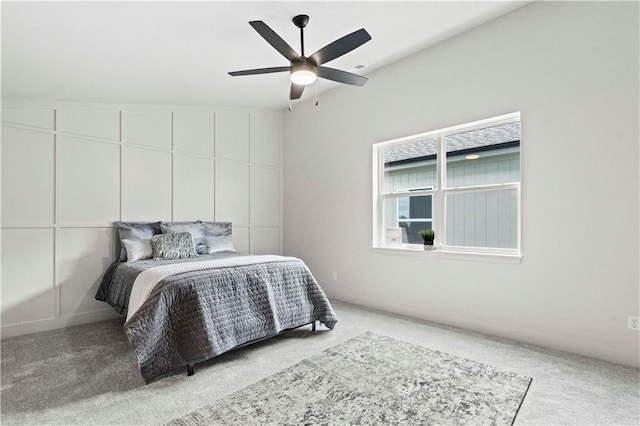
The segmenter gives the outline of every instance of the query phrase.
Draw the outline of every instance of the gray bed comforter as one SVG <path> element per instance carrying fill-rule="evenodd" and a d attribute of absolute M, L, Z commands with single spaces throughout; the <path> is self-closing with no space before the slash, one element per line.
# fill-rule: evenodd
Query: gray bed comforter
<path fill-rule="evenodd" d="M 142 305 L 124 325 L 124 330 L 135 350 L 142 377 L 149 382 L 176 368 L 207 360 L 241 345 L 278 334 L 282 331 L 318 321 L 333 329 L 337 320 L 328 300 L 304 262 L 286 261 L 188 272 L 168 277 L 159 282 Z M 145 261 L 114 263 L 106 272 L 95 298 L 111 304 L 121 314 L 127 313 L 129 295 L 136 277 L 143 271 L 152 267 L 181 261 Z M 200 261 L 231 256 L 227 254 L 201 256 L 186 261 Z"/>

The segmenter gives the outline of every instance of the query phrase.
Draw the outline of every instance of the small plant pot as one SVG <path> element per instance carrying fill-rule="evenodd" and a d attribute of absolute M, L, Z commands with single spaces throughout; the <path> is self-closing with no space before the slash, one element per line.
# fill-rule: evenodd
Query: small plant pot
<path fill-rule="evenodd" d="M 424 250 L 427 251 L 433 251 L 435 250 L 435 246 L 432 244 L 426 244 L 426 242 L 423 246 Z"/>

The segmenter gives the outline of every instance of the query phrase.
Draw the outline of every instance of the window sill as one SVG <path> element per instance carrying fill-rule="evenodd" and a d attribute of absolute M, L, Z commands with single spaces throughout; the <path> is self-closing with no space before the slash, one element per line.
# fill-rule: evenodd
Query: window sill
<path fill-rule="evenodd" d="M 426 251 L 421 248 L 397 247 L 374 247 L 372 247 L 373 252 L 399 255 L 419 256 L 443 259 L 454 260 L 474 261 L 498 263 L 511 264 L 520 264 L 522 256 L 515 254 L 488 253 L 457 251 L 441 249 L 431 251 Z"/>

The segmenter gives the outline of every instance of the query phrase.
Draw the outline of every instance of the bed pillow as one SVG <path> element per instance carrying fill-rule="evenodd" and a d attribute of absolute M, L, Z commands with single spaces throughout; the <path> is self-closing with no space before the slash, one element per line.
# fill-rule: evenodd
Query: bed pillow
<path fill-rule="evenodd" d="M 205 230 L 202 222 L 162 222 L 161 225 L 162 233 L 164 234 L 184 232 L 189 232 L 192 236 L 195 247 L 196 254 L 205 254 L 207 251 L 206 243 L 204 239 L 205 235 Z"/>
<path fill-rule="evenodd" d="M 130 240 L 150 240 L 153 235 L 160 234 L 161 232 L 160 222 L 114 222 L 114 225 L 118 232 L 120 247 L 118 259 L 121 263 L 127 261 L 127 253 L 123 240 L 127 239 Z"/>
<path fill-rule="evenodd" d="M 152 253 L 154 260 L 163 259 L 177 259 L 195 257 L 196 255 L 192 234 L 188 232 L 176 232 L 154 235 L 151 239 L 151 243 Z"/>
<path fill-rule="evenodd" d="M 207 253 L 211 254 L 221 252 L 236 252 L 233 243 L 231 235 L 223 236 L 208 237 L 210 236 L 205 237 L 207 248 Z"/>
<path fill-rule="evenodd" d="M 127 260 L 125 261 L 129 262 L 144 259 L 148 259 L 152 258 L 151 239 L 135 240 L 125 239 L 121 240 L 126 252 Z"/>
<path fill-rule="evenodd" d="M 232 252 L 236 252 L 236 251 L 233 245 L 232 232 L 232 222 L 203 222 L 205 231 L 205 238 L 208 254 L 226 251 Z"/>
<path fill-rule="evenodd" d="M 204 226 L 205 236 L 211 236 L 232 235 L 232 222 L 201 222 Z"/>

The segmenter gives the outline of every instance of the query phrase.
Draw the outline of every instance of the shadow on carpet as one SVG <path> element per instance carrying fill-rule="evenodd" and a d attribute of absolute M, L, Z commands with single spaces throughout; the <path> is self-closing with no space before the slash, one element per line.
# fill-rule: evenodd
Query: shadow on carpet
<path fill-rule="evenodd" d="M 123 320 L 117 319 L 7 339 L 2 341 L 2 371 L 1 376 L 2 398 L 2 413 L 22 412 L 55 407 L 108 392 L 115 392 L 128 390 L 145 384 L 138 371 L 135 355 L 130 347 L 122 330 Z"/>
<path fill-rule="evenodd" d="M 6 339 L 1 341 L 2 349 L 0 389 L 2 415 L 36 411 L 59 407 L 106 394 L 118 394 L 135 389 L 153 385 L 146 385 L 139 371 L 135 354 L 122 329 L 125 319 L 115 319 Z M 248 356 L 253 351 L 285 339 L 298 339 L 310 337 L 314 333 L 306 330 L 292 330 L 271 339 L 255 343 L 240 350 L 234 350 L 199 364 L 196 369 L 204 368 L 211 363 L 231 363 Z M 186 376 L 186 369 L 178 369 L 164 375 L 155 386 L 165 386 L 163 380 L 173 376 Z"/>
<path fill-rule="evenodd" d="M 490 366 L 368 332 L 318 354 L 189 414 L 171 421 L 168 425 L 255 425 L 272 424 L 287 425 L 310 424 L 483 424 L 512 425 L 533 379 L 518 374 L 502 371 Z"/>

